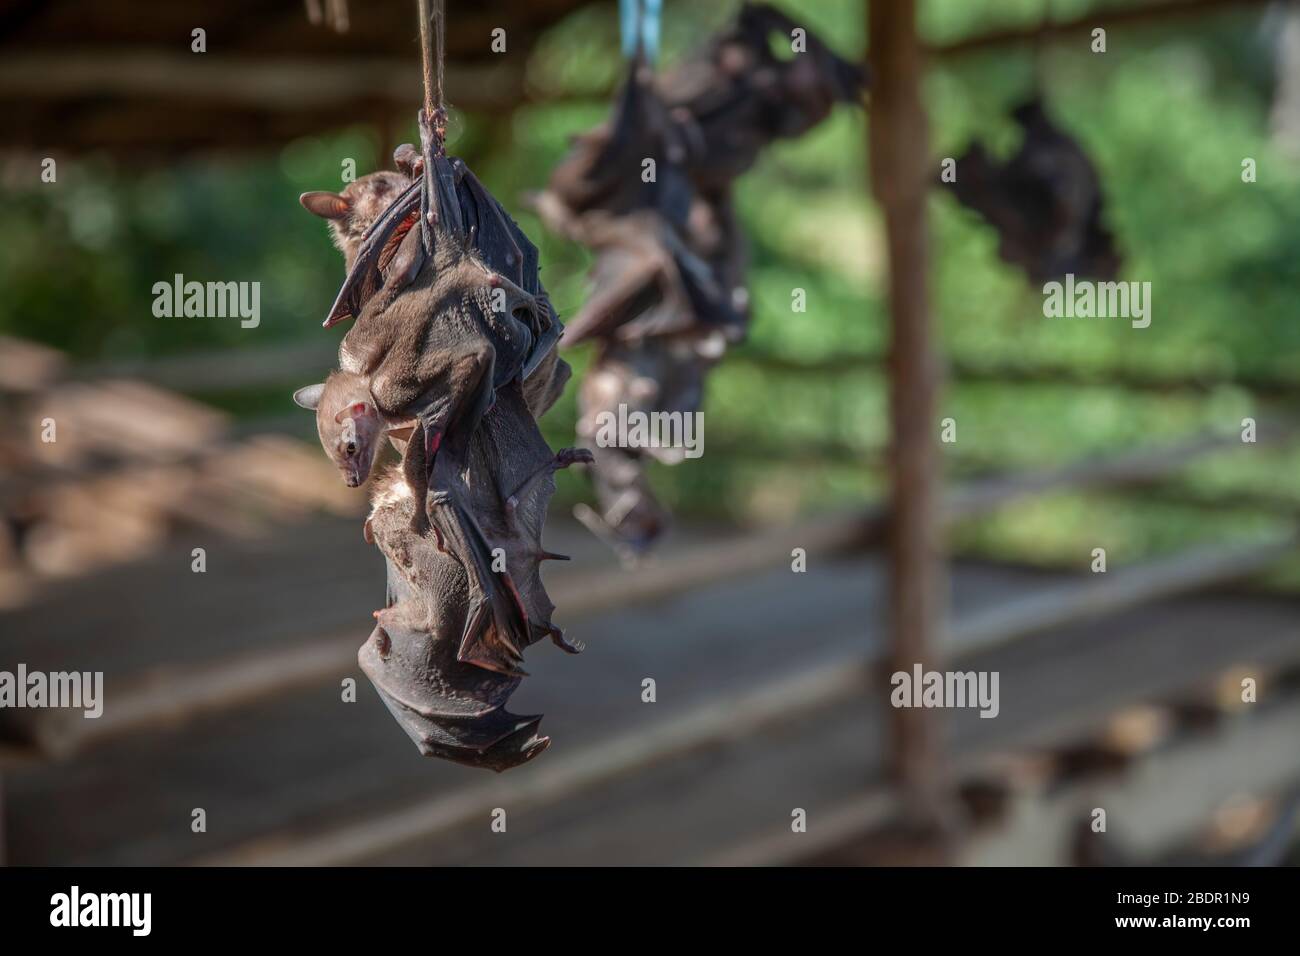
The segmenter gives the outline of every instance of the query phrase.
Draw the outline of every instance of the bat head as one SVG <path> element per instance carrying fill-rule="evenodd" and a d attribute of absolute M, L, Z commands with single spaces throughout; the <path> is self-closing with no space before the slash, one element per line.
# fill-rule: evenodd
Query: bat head
<path fill-rule="evenodd" d="M 355 373 L 334 370 L 323 383 L 306 386 L 293 394 L 297 405 L 316 411 L 318 434 L 323 448 L 342 473 L 345 483 L 350 487 L 359 487 L 368 478 L 382 438 L 383 423 L 365 378 Z"/>
<path fill-rule="evenodd" d="M 366 175 L 349 184 L 341 193 L 318 191 L 303 193 L 299 201 L 308 211 L 329 221 L 330 229 L 335 245 L 344 255 L 347 268 L 351 269 L 367 231 L 392 203 L 410 184 L 410 179 L 402 173 L 384 170 Z"/>

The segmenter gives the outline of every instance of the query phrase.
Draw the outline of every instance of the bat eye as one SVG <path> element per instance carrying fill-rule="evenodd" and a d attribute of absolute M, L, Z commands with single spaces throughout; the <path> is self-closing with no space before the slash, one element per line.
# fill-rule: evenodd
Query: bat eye
<path fill-rule="evenodd" d="M 356 444 L 353 442 L 349 442 L 346 447 L 346 454 L 350 457 L 354 456 L 356 452 Z"/>

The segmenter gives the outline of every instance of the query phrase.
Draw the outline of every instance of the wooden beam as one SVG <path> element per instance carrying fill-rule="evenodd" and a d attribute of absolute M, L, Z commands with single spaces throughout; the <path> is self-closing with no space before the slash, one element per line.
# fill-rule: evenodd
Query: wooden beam
<path fill-rule="evenodd" d="M 231 103 L 271 110 L 294 112 L 365 101 L 408 105 L 413 115 L 419 104 L 419 70 L 417 60 L 344 57 L 328 60 L 159 53 L 149 49 L 114 51 L 76 50 L 29 52 L 10 50 L 0 60 L 0 90 L 41 101 L 86 97 L 164 97 L 168 100 Z M 447 65 L 447 87 L 454 92 L 456 105 L 467 108 L 486 105 L 498 107 L 517 98 L 522 87 L 522 66 L 509 64 L 483 65 Z M 340 114 L 339 125 L 367 118 Z"/>
<path fill-rule="evenodd" d="M 967 617 L 952 627 L 952 652 L 967 655 L 986 651 L 1028 636 L 1181 594 L 1197 591 L 1220 583 L 1244 579 L 1266 569 L 1294 553 L 1300 541 L 1293 533 L 1269 542 L 1232 547 L 1215 546 L 1128 568 L 1116 568 L 1070 583 L 1033 592 L 1018 600 Z"/>
<path fill-rule="evenodd" d="M 872 190 L 885 216 L 891 337 L 888 369 L 890 421 L 889 644 L 887 672 L 911 671 L 914 664 L 934 669 L 947 598 L 946 569 L 941 555 L 940 482 L 941 469 L 936 443 L 939 373 L 928 303 L 928 233 L 926 219 L 930 164 L 927 119 L 922 99 L 924 62 L 916 33 L 916 0 L 868 0 L 869 60 L 873 72 L 872 107 L 869 113 L 869 147 Z M 891 769 L 920 830 L 935 830 L 946 815 L 938 725 L 932 714 L 923 708 L 896 708 L 890 728 Z"/>
<path fill-rule="evenodd" d="M 949 355 L 944 362 L 948 377 L 959 383 L 994 383 L 1000 385 L 1044 385 L 1123 388 L 1128 390 L 1171 393 L 1180 392 L 1205 393 L 1224 386 L 1236 386 L 1265 397 L 1293 397 L 1300 393 L 1300 378 L 1285 370 L 1250 369 L 1232 373 L 1210 370 L 1200 372 L 1177 369 L 1146 369 L 1138 367 L 1109 367 L 1083 368 L 1074 362 L 1003 355 L 976 359 Z M 881 356 L 869 353 L 845 353 L 810 359 L 795 358 L 763 351 L 751 350 L 728 355 L 728 365 L 747 365 L 766 373 L 799 375 L 858 374 L 882 370 L 885 363 Z"/>
<path fill-rule="evenodd" d="M 289 384 L 302 377 L 316 375 L 337 360 L 337 345 L 330 342 L 292 342 L 274 344 L 233 353 L 228 349 L 201 349 L 145 360 L 112 360 L 68 366 L 67 377 L 83 380 L 104 377 L 128 377 L 187 392 L 234 391 Z M 1218 372 L 1190 373 L 1176 369 L 1160 370 L 1123 367 L 1087 369 L 1068 362 L 1018 359 L 1014 356 L 977 360 L 945 355 L 943 365 L 949 378 L 959 383 L 996 383 L 1000 385 L 1045 384 L 1093 387 L 1109 386 L 1138 391 L 1167 392 L 1208 392 L 1226 385 L 1240 387 L 1267 398 L 1300 396 L 1300 377 L 1285 371 L 1247 370 L 1235 375 Z M 758 350 L 743 350 L 727 356 L 728 366 L 746 365 L 765 373 L 800 375 L 854 374 L 883 371 L 887 364 L 883 356 L 867 353 L 834 355 L 808 360 Z M 0 339 L 0 356 L 10 347 L 36 347 L 26 340 Z M 0 360 L 0 388 L 8 388 L 5 375 L 8 365 Z"/>
<path fill-rule="evenodd" d="M 937 59 L 950 59 L 970 54 L 999 50 L 1009 46 L 1021 46 L 1072 38 L 1100 27 L 1108 30 L 1165 23 L 1177 19 L 1191 19 L 1221 12 L 1264 6 L 1273 0 L 1169 0 L 1169 2 L 1155 2 L 1135 7 L 1119 7 L 1093 10 L 1066 20 L 991 31 L 948 43 L 932 45 L 927 48 L 928 56 Z"/>

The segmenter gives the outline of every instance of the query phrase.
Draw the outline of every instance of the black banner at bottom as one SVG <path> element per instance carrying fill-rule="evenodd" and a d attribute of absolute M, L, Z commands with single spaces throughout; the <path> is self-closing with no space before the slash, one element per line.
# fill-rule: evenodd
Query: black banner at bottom
<path fill-rule="evenodd" d="M 1198 935 L 1231 945 L 1237 934 L 1294 927 L 1296 876 L 1294 870 L 1241 869 L 782 869 L 514 870 L 492 869 L 14 869 L 0 870 L 0 910 L 7 942 L 47 936 L 78 942 L 164 940 L 170 943 L 277 942 L 300 944 L 373 943 L 397 933 L 426 937 L 431 945 L 448 934 L 473 933 L 482 941 L 503 935 L 554 934 L 556 942 L 570 944 L 584 936 L 609 944 L 611 922 L 636 938 L 639 927 L 655 938 L 678 927 L 696 937 L 711 927 L 730 937 L 779 928 L 821 934 L 838 926 L 857 932 L 923 933 L 926 943 L 950 938 L 984 942 L 1128 936 L 1147 941 Z"/>

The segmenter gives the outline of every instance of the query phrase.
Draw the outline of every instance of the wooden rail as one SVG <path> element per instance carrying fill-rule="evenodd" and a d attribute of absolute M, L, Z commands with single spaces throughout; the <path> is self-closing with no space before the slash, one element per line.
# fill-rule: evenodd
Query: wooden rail
<path fill-rule="evenodd" d="M 1094 29 L 1100 27 L 1108 31 L 1166 23 L 1178 19 L 1191 19 L 1217 13 L 1263 6 L 1272 0 L 1166 0 L 1134 6 L 1093 9 L 1072 18 L 986 32 L 948 43 L 931 45 L 927 49 L 928 56 L 937 60 L 953 59 L 971 54 L 1005 50 L 1008 46 L 1024 46 L 1045 41 L 1058 41 L 1089 34 Z"/>
<path fill-rule="evenodd" d="M 1017 814 L 1015 805 L 1000 827 L 973 834 L 960 856 L 964 865 L 1060 865 L 1068 863 L 1062 838 L 1080 819 L 1080 807 L 1101 806 L 1110 808 L 1112 831 L 1094 838 L 1122 845 L 1125 851 L 1113 851 L 1112 863 L 1151 862 L 1193 839 L 1202 823 L 1249 781 L 1252 793 L 1292 796 L 1300 785 L 1293 763 L 1295 727 L 1300 725 L 1300 701 L 1294 700 L 1207 732 L 1187 733 L 1122 776 L 1111 779 L 1089 778 L 1054 790 L 1031 815 Z M 871 832 L 882 830 L 898 817 L 897 801 L 888 789 L 877 786 L 818 815 L 816 825 L 793 841 L 788 827 L 772 831 L 740 846 L 704 855 L 692 863 L 705 866 L 794 866 L 841 848 Z M 987 749 L 963 749 L 954 754 L 954 773 L 961 779 L 977 778 L 998 769 Z M 1250 865 L 1253 857 L 1248 850 L 1219 864 Z M 1276 824 L 1286 826 L 1285 815 Z"/>
<path fill-rule="evenodd" d="M 337 361 L 336 344 L 322 341 L 285 343 L 240 351 L 237 361 L 227 350 L 202 350 L 143 361 L 96 362 L 67 368 L 65 375 L 76 380 L 130 378 L 189 393 L 235 392 L 300 384 L 319 377 Z M 1169 392 L 1182 391 L 1203 392 L 1225 386 L 1243 387 L 1263 397 L 1288 397 L 1300 394 L 1300 378 L 1287 372 L 1251 369 L 1238 373 L 1208 370 L 1191 373 L 1117 366 L 1088 369 L 1067 362 L 1011 358 L 973 359 L 947 355 L 944 360 L 948 377 L 957 382 L 991 382 L 1014 385 L 1048 384 L 1116 387 L 1137 391 Z M 763 371 L 797 375 L 851 374 L 866 371 L 885 371 L 885 356 L 871 353 L 830 355 L 805 360 L 754 349 L 742 349 L 728 356 L 727 365 L 747 365 Z"/>
<path fill-rule="evenodd" d="M 112 738 L 153 727 L 169 725 L 352 673 L 363 634 L 350 630 L 305 644 L 151 676 L 115 693 L 113 708 L 95 721 L 72 718 L 60 711 L 25 712 L 28 720 L 17 731 L 28 760 L 43 756 L 62 757 Z M 643 566 L 633 575 L 616 568 L 557 584 L 554 598 L 567 615 L 580 616 L 657 600 L 695 588 L 749 575 L 789 561 L 792 548 L 801 547 L 810 555 L 827 556 L 879 543 L 888 525 L 888 512 L 882 504 L 872 508 L 836 513 L 693 548 L 670 560 Z M 1159 450 L 1090 461 L 1042 472 L 990 479 L 954 489 L 945 503 L 944 520 L 948 523 L 969 519 L 1022 498 L 1062 488 L 1088 489 L 1159 480 L 1199 457 L 1240 443 L 1229 438 L 1206 436 L 1191 442 Z M 1206 581 L 1231 567 L 1204 567 L 1197 561 L 1186 566 Z M 1090 597 L 1071 606 L 1085 612 Z M 1022 610 L 1009 617 L 1009 626 L 1027 611 Z M 987 633 L 994 623 L 978 625 Z"/>

